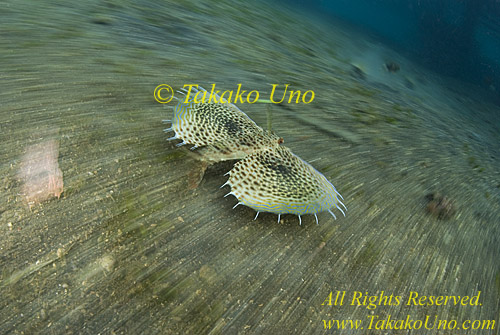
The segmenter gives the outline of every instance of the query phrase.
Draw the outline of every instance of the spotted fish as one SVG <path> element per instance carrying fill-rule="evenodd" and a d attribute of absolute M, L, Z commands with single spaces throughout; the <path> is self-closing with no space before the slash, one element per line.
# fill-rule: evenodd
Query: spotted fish
<path fill-rule="evenodd" d="M 260 127 L 235 105 L 228 102 L 216 95 L 217 102 L 195 102 L 194 97 L 195 95 L 191 93 L 187 102 L 183 98 L 174 108 L 174 113 L 170 128 L 165 129 L 166 132 L 174 131 L 175 135 L 168 140 L 178 139 L 183 141 L 176 145 L 179 146 L 190 144 L 192 150 L 200 148 L 197 152 L 203 159 L 212 163 L 226 160 L 241 159 L 261 148 L 270 146 L 284 141 L 272 133 L 264 130 Z M 207 92 L 201 86 L 200 91 Z M 197 89 L 193 88 L 196 94 Z"/>
<path fill-rule="evenodd" d="M 194 96 L 187 101 L 180 101 L 174 108 L 172 126 L 164 131 L 174 131 L 175 135 L 168 140 L 183 140 L 178 145 L 192 145 L 200 155 L 202 160 L 212 163 L 225 160 L 240 159 L 228 173 L 229 177 L 223 186 L 230 185 L 231 191 L 225 195 L 234 195 L 239 201 L 234 207 L 245 205 L 257 211 L 254 221 L 262 211 L 277 214 L 279 223 L 281 214 L 296 214 L 301 225 L 301 215 L 313 214 L 318 224 L 317 213 L 327 211 L 336 219 L 332 209 L 337 209 L 345 216 L 343 198 L 326 177 L 282 145 L 283 139 L 272 133 L 265 131 L 236 106 L 217 96 L 218 102 L 194 102 Z M 179 92 L 184 94 L 188 91 Z"/>
<path fill-rule="evenodd" d="M 275 146 L 262 149 L 236 163 L 232 170 L 228 172 L 229 178 L 223 186 L 230 185 L 231 191 L 226 195 L 234 195 L 239 201 L 235 206 L 242 204 L 257 210 L 256 219 L 260 212 L 269 212 L 278 214 L 278 223 L 282 214 L 297 214 L 301 224 L 301 214 L 314 214 L 318 223 L 317 212 L 328 211 L 336 218 L 335 214 L 330 209 L 337 208 L 346 216 L 339 204 L 345 208 L 344 204 L 340 201 L 342 197 L 331 183 L 320 173 L 310 165 L 294 154 L 286 146 Z"/>

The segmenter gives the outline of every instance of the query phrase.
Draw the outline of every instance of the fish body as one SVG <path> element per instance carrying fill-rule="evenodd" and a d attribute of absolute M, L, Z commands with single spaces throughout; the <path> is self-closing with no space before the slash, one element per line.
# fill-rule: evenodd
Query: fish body
<path fill-rule="evenodd" d="M 345 205 L 341 202 L 342 196 L 323 174 L 282 145 L 283 139 L 272 133 L 265 131 L 236 106 L 217 96 L 218 102 L 196 102 L 194 97 L 178 103 L 174 108 L 172 127 L 165 130 L 175 132 L 175 136 L 169 139 L 178 139 L 183 141 L 178 145 L 191 145 L 204 161 L 213 163 L 225 160 L 240 159 L 228 173 L 229 177 L 223 186 L 230 185 L 231 191 L 225 196 L 232 195 L 238 199 L 236 206 L 242 204 L 257 211 L 256 219 L 260 212 L 277 213 L 279 222 L 281 214 L 297 214 L 301 224 L 301 215 L 314 214 L 318 223 L 317 213 L 327 211 L 335 217 L 331 209 L 337 209 L 344 214 Z"/>
<path fill-rule="evenodd" d="M 219 102 L 195 102 L 193 94 L 188 101 L 180 101 L 174 108 L 171 130 L 175 132 L 173 139 L 179 139 L 184 141 L 180 144 L 188 144 L 201 149 L 196 151 L 206 160 L 213 162 L 217 162 L 225 160 L 241 159 L 263 147 L 271 146 L 279 142 L 279 137 L 271 133 L 265 131 L 260 127 L 235 105 L 226 101 L 217 96 Z"/>
<path fill-rule="evenodd" d="M 341 197 L 333 185 L 320 173 L 310 165 L 294 154 L 285 145 L 269 148 L 265 148 L 250 155 L 237 163 L 229 173 L 228 184 L 231 188 L 231 194 L 235 196 L 241 204 L 252 208 L 257 211 L 279 214 L 313 214 L 339 207 Z"/>

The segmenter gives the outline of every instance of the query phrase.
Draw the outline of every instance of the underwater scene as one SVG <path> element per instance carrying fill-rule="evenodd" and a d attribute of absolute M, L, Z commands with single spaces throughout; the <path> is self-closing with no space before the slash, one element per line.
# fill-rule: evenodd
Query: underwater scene
<path fill-rule="evenodd" d="M 85 1 L 9 0 L 0 2 L 0 334 L 400 334 L 499 335 L 500 307 L 500 7 L 499 1 L 449 0 L 436 1 L 404 0 L 311 1 L 93 0 Z"/>

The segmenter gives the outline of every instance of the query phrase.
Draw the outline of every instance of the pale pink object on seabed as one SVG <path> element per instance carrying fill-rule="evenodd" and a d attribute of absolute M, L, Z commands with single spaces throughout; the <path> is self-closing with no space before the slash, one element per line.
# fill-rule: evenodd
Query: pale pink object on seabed
<path fill-rule="evenodd" d="M 30 207 L 35 204 L 48 200 L 54 197 L 59 197 L 63 191 L 63 175 L 61 170 L 58 165 L 59 143 L 55 140 L 49 140 L 41 143 L 35 144 L 28 147 L 22 159 L 19 177 L 23 183 L 22 192 L 26 199 Z"/>

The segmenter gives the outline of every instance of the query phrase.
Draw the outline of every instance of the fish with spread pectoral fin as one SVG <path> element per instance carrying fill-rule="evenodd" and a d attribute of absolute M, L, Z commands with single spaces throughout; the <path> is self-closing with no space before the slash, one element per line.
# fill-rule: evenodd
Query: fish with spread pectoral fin
<path fill-rule="evenodd" d="M 283 145 L 283 139 L 272 133 L 265 131 L 237 107 L 216 95 L 216 102 L 196 102 L 193 95 L 188 100 L 180 100 L 174 108 L 174 113 L 171 124 L 165 131 L 176 133 L 169 140 L 182 140 L 177 146 L 188 145 L 192 151 L 197 153 L 200 159 L 210 164 L 225 160 L 240 159 L 228 173 L 230 177 L 222 187 L 228 185 L 232 190 L 224 196 L 233 195 L 239 201 L 233 208 L 243 204 L 257 211 L 254 221 L 262 211 L 278 214 L 278 223 L 282 213 L 298 215 L 299 224 L 303 223 L 300 215 L 313 214 L 318 224 L 317 213 L 327 211 L 336 219 L 332 209 L 337 209 L 345 216 L 346 207 L 342 202 L 343 198 L 326 177 Z M 182 94 L 189 93 L 185 90 L 177 92 Z M 201 92 L 205 89 L 198 87 Z"/>
<path fill-rule="evenodd" d="M 258 212 L 270 212 L 276 214 L 294 214 L 299 216 L 299 222 L 301 222 L 300 215 L 313 214 L 324 211 L 328 211 L 335 217 L 330 209 L 335 208 L 345 215 L 343 208 L 347 209 L 341 201 L 342 197 L 331 183 L 320 173 L 310 165 L 294 154 L 285 146 L 275 146 L 262 149 L 248 156 L 235 164 L 229 173 L 229 178 L 226 184 L 232 188 L 230 194 L 235 196 L 241 204 L 252 208 Z"/>
<path fill-rule="evenodd" d="M 186 144 L 192 145 L 197 148 L 196 152 L 205 160 L 212 162 L 217 162 L 225 160 L 241 159 L 259 149 L 279 142 L 280 138 L 273 134 L 265 131 L 236 106 L 217 96 L 216 97 L 217 102 L 196 102 L 192 93 L 187 101 L 181 100 L 174 108 L 174 113 L 171 127 L 165 131 L 173 131 L 176 136 L 169 138 L 182 140 Z"/>

